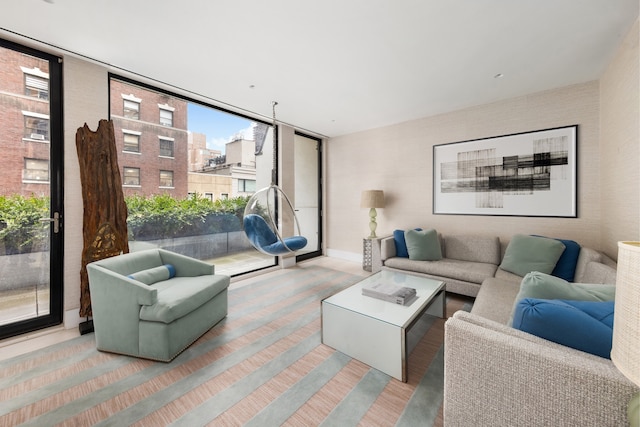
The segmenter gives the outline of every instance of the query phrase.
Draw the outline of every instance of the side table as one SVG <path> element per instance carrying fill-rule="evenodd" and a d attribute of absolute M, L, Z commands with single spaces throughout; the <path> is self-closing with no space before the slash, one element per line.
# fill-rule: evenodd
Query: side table
<path fill-rule="evenodd" d="M 363 238 L 363 270 L 375 273 L 381 270 L 382 266 L 380 244 L 380 238 Z"/>

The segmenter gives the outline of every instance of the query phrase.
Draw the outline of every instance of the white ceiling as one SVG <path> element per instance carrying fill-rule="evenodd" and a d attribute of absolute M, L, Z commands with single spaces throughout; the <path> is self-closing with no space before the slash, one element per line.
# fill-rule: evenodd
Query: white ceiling
<path fill-rule="evenodd" d="M 278 101 L 278 119 L 305 130 L 327 136 L 336 136 L 599 78 L 618 46 L 638 16 L 639 0 L 153 0 L 4 0 L 0 20 L 0 37 L 15 39 L 18 34 L 215 100 L 217 105 L 229 105 L 270 118 L 272 101 Z"/>

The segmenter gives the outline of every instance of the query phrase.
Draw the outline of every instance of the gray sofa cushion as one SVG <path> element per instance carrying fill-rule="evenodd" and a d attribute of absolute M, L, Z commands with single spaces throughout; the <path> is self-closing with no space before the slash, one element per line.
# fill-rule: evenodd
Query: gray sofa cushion
<path fill-rule="evenodd" d="M 465 235 L 453 235 L 444 237 L 445 257 L 451 259 L 499 265 L 501 261 L 501 245 L 498 237 Z"/>
<path fill-rule="evenodd" d="M 396 257 L 388 259 L 385 263 L 386 268 L 387 267 L 412 271 L 432 275 L 450 278 L 479 284 L 488 277 L 493 277 L 498 265 L 483 263 L 464 261 L 454 259 L 444 258 L 438 261 L 419 261 Z"/>
<path fill-rule="evenodd" d="M 520 282 L 516 282 L 494 278 L 490 278 L 483 281 L 475 301 L 470 312 L 472 313 L 503 324 L 509 324 L 510 318 L 513 305 L 520 288 Z"/>

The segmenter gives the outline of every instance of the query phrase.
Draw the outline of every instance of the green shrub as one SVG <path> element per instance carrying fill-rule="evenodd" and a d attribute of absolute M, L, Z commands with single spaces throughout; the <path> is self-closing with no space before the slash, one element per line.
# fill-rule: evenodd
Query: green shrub
<path fill-rule="evenodd" d="M 180 200 L 165 194 L 146 197 L 142 196 L 129 196 L 125 198 L 128 210 L 127 226 L 130 240 L 150 240 L 182 237 L 238 231 L 242 229 L 241 220 L 248 197 L 237 197 L 232 199 L 211 201 L 198 195 Z"/>
<path fill-rule="evenodd" d="M 50 204 L 49 197 L 38 197 L 34 196 L 26 197 L 19 195 L 0 196 L 0 247 L 4 247 L 4 253 L 7 255 L 46 250 L 48 246 L 48 240 L 50 223 L 40 221 L 40 219 L 50 217 Z"/>

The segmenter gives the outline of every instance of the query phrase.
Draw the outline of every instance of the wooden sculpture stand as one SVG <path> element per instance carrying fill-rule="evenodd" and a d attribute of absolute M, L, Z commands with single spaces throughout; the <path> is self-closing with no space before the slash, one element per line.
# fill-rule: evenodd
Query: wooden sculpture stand
<path fill-rule="evenodd" d="M 96 132 L 91 131 L 86 124 L 76 131 L 76 145 L 80 167 L 84 211 L 83 220 L 83 241 L 82 262 L 80 274 L 81 283 L 80 308 L 80 317 L 92 316 L 90 293 L 86 265 L 94 261 L 129 252 L 127 229 L 127 208 L 125 203 L 120 172 L 118 165 L 113 122 L 101 119 Z"/>

